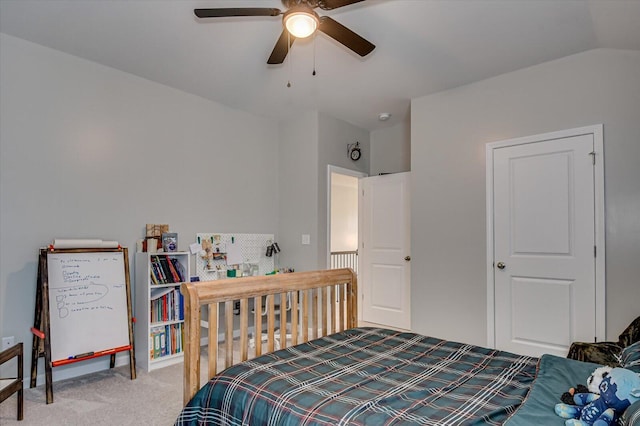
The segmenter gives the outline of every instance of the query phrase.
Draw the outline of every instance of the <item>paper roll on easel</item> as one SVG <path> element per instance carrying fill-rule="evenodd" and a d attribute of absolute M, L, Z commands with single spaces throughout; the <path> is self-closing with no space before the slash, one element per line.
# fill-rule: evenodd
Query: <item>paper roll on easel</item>
<path fill-rule="evenodd" d="M 63 249 L 86 248 L 118 248 L 119 246 L 118 241 L 109 241 L 98 239 L 55 239 L 53 242 L 53 247 L 56 249 Z"/>

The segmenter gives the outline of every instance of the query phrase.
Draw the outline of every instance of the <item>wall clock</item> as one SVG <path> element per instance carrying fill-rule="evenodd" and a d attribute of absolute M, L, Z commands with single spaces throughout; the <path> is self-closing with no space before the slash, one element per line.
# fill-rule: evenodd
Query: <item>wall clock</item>
<path fill-rule="evenodd" d="M 351 160 L 356 161 L 360 159 L 361 155 L 361 151 L 359 146 L 359 142 L 354 143 L 356 144 L 352 144 L 348 145 L 348 150 L 349 156 Z"/>

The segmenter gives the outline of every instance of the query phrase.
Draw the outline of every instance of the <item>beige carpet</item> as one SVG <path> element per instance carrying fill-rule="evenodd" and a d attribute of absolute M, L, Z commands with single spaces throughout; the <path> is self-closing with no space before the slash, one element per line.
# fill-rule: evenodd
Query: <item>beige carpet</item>
<path fill-rule="evenodd" d="M 27 388 L 24 392 L 24 420 L 20 422 L 16 421 L 17 396 L 13 396 L 0 404 L 0 426 L 17 425 L 172 425 L 182 408 L 182 363 L 147 373 L 138 368 L 136 380 L 131 380 L 128 366 L 118 367 L 112 370 L 95 373 L 77 378 L 53 383 L 54 403 L 46 404 L 44 385 L 31 389 Z"/>
<path fill-rule="evenodd" d="M 147 373 L 138 368 L 136 380 L 131 380 L 128 365 L 72 379 L 53 383 L 54 402 L 47 405 L 44 385 L 32 389 L 28 388 L 28 378 L 25 383 L 24 398 L 24 421 L 17 421 L 17 396 L 14 395 L 0 404 L 0 426 L 37 425 L 50 426 L 103 425 L 137 425 L 163 426 L 173 425 L 183 406 L 183 364 L 181 363 Z M 202 356 L 203 362 L 201 368 L 201 384 L 206 383 L 207 373 L 206 352 L 203 348 Z M 239 359 L 238 349 L 234 347 L 234 360 Z M 219 366 L 225 362 L 219 358 Z"/>
<path fill-rule="evenodd" d="M 0 426 L 36 425 L 49 426 L 112 425 L 124 425 L 166 426 L 173 425 L 183 406 L 183 363 L 148 372 L 137 368 L 137 379 L 131 380 L 128 365 L 63 381 L 53 383 L 54 402 L 47 405 L 44 385 L 32 389 L 28 388 L 28 376 L 25 382 L 24 399 L 24 421 L 17 421 L 17 396 L 14 395 L 0 404 Z M 207 381 L 207 352 L 204 346 L 201 353 L 201 386 Z M 218 361 L 218 371 L 222 370 L 224 365 L 225 347 L 223 343 L 219 348 Z M 234 363 L 240 362 L 239 343 L 234 339 Z M 248 350 L 249 359 L 255 357 L 255 347 Z M 262 343 L 263 353 L 267 352 L 267 344 Z"/>

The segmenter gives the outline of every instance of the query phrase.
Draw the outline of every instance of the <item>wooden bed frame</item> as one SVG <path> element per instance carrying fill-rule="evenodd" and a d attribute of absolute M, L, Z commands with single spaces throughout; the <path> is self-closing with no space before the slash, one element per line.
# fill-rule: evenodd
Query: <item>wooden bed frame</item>
<path fill-rule="evenodd" d="M 208 307 L 208 377 L 212 377 L 217 373 L 219 347 L 224 343 L 219 341 L 219 315 L 222 304 L 224 315 L 224 337 L 234 336 L 234 304 L 239 301 L 239 359 L 234 359 L 233 341 L 225 345 L 225 368 L 248 359 L 249 349 L 249 313 L 254 316 L 254 329 L 263 331 L 254 335 L 255 357 L 263 354 L 261 342 L 263 333 L 267 335 L 267 353 L 275 350 L 276 335 L 275 330 L 279 328 L 280 349 L 286 347 L 288 336 L 293 345 L 357 326 L 357 275 L 349 268 L 341 269 L 279 274 L 268 276 L 237 278 L 203 282 L 183 283 L 180 288 L 184 298 L 185 317 L 184 370 L 184 405 L 188 403 L 200 388 L 201 313 L 203 305 Z M 290 300 L 290 311 L 298 315 L 286 315 L 286 308 L 276 313 L 277 308 L 274 302 L 274 295 L 280 295 L 282 301 Z M 263 296 L 266 298 L 266 333 L 263 329 L 262 315 Z M 252 311 L 249 302 L 250 298 L 255 303 Z M 276 325 L 276 316 L 279 320 Z"/>

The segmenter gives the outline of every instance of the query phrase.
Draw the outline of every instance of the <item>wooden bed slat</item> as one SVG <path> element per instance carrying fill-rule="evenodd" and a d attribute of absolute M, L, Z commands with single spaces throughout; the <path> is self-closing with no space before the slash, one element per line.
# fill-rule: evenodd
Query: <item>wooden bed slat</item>
<path fill-rule="evenodd" d="M 308 291 L 304 290 L 306 291 L 302 291 L 302 342 L 305 342 L 309 340 L 309 333 L 308 335 L 309 327 L 309 298 Z"/>
<path fill-rule="evenodd" d="M 357 305 L 357 295 L 353 293 L 353 288 L 349 289 L 346 285 L 345 287 L 345 293 L 347 300 L 347 313 L 346 311 L 347 321 L 343 329 L 351 328 L 356 326 L 358 322 Z"/>
<path fill-rule="evenodd" d="M 327 288 L 323 287 L 320 291 L 321 291 L 322 303 L 321 301 L 322 315 L 322 336 L 326 336 L 328 333 L 328 309 Z"/>
<path fill-rule="evenodd" d="M 254 297 L 254 330 L 262 330 L 262 296 Z M 256 357 L 262 355 L 262 332 L 254 332 L 254 343 Z"/>
<path fill-rule="evenodd" d="M 228 368 L 235 363 L 262 355 L 263 317 L 266 313 L 267 351 L 271 352 L 277 349 L 276 342 L 283 348 L 308 341 L 310 336 L 314 338 L 357 326 L 357 281 L 355 273 L 349 268 L 342 269 L 292 273 L 268 276 L 236 278 L 204 282 L 182 283 L 181 288 L 185 306 L 184 390 L 183 397 L 185 406 L 200 388 L 201 311 L 203 306 L 208 307 L 208 378 L 218 373 L 218 358 L 221 354 L 219 344 L 224 343 L 224 367 Z M 238 300 L 240 305 L 239 318 L 235 325 L 239 330 L 239 338 L 235 342 L 240 355 L 234 360 L 234 305 Z M 224 304 L 224 321 L 222 325 L 226 341 L 220 342 L 219 330 L 221 309 L 219 304 Z M 252 338 L 249 339 L 249 315 L 252 311 L 254 316 Z M 280 298 L 279 312 L 276 316 L 275 295 Z M 276 329 L 281 331 L 275 336 Z M 253 310 L 249 303 L 253 301 Z M 288 327 L 290 332 L 288 341 Z"/>
<path fill-rule="evenodd" d="M 244 298 L 240 300 L 240 357 L 241 361 L 246 361 L 248 358 L 248 313 L 249 308 L 248 299 Z"/>
<path fill-rule="evenodd" d="M 208 305 L 208 342 L 218 342 L 218 327 L 219 307 L 217 303 Z M 216 374 L 218 363 L 218 345 L 209 345 L 211 350 L 208 353 L 208 377 L 211 378 Z"/>
<path fill-rule="evenodd" d="M 331 324 L 330 333 L 332 334 L 336 332 L 336 328 L 335 326 L 336 320 L 335 303 L 329 303 L 330 311 L 330 318 Z M 328 300 L 332 301 L 336 300 L 335 297 L 335 286 L 330 286 L 329 289 L 329 298 Z"/>
<path fill-rule="evenodd" d="M 298 295 L 298 291 L 293 291 L 291 295 L 291 304 L 292 302 L 291 310 L 292 314 L 291 315 L 291 323 L 292 345 L 296 345 L 298 342 L 298 331 L 299 333 L 298 326 L 299 316 Z"/>
<path fill-rule="evenodd" d="M 283 349 L 287 347 L 287 341 L 286 343 L 287 335 L 287 326 L 288 320 L 287 322 L 288 300 L 288 293 L 281 293 L 280 296 L 280 348 L 278 349 Z"/>
<path fill-rule="evenodd" d="M 318 300 L 317 289 L 311 289 L 310 292 L 311 292 L 312 308 L 312 329 L 311 338 L 315 340 L 318 336 L 318 333 L 317 333 L 319 325 L 318 320 Z"/>
<path fill-rule="evenodd" d="M 336 331 L 343 331 L 345 328 L 345 306 L 344 299 L 345 297 L 343 288 L 339 286 L 338 288 L 339 290 L 338 294 L 339 296 L 339 323 Z"/>
<path fill-rule="evenodd" d="M 273 352 L 275 349 L 275 309 L 274 296 L 270 295 L 266 297 L 268 301 L 267 306 L 267 312 L 268 316 L 267 325 L 267 336 L 268 334 L 267 348 L 268 352 Z"/>
<path fill-rule="evenodd" d="M 225 365 L 225 369 L 233 365 L 233 309 L 234 301 L 225 301 Z M 217 342 L 209 342 L 210 348 L 212 344 L 217 344 Z"/>

